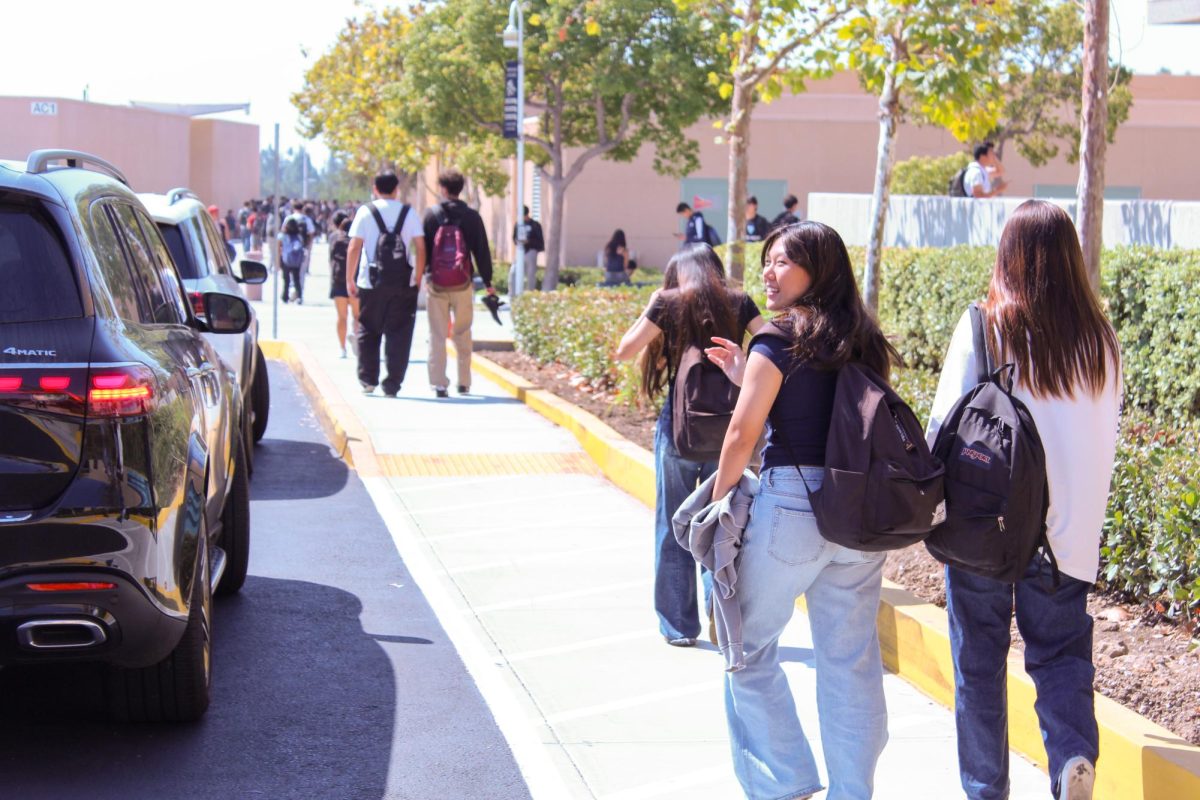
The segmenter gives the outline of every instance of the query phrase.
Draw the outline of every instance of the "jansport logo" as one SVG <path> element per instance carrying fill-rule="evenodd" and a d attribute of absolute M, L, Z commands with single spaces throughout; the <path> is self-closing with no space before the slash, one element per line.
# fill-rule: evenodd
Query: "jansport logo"
<path fill-rule="evenodd" d="M 4 355 L 19 356 L 54 357 L 58 356 L 56 350 L 30 349 L 25 349 L 9 346 L 2 351 Z"/>
<path fill-rule="evenodd" d="M 993 459 L 991 455 L 972 448 L 965 445 L 960 453 L 960 458 L 975 462 L 985 467 L 990 467 Z"/>

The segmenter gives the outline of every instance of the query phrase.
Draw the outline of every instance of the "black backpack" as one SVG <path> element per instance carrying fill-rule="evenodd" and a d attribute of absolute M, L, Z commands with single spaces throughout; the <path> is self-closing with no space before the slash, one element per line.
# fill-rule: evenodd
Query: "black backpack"
<path fill-rule="evenodd" d="M 1057 585 L 1058 570 L 1046 536 L 1046 517 L 1049 501 L 1043 444 L 1026 405 L 1012 395 L 1014 364 L 1008 363 L 995 370 L 987 345 L 982 311 L 973 303 L 968 310 L 971 316 L 978 383 L 951 408 L 935 439 L 933 453 L 945 463 L 946 519 L 924 543 L 938 561 L 973 574 L 1013 584 L 1021 579 L 1039 546 L 1045 550 Z"/>
<path fill-rule="evenodd" d="M 881 551 L 901 548 L 924 540 L 945 515 L 942 465 L 927 448 L 922 429 L 914 413 L 882 377 L 863 364 L 849 363 L 839 369 L 828 436 L 822 486 L 808 493 L 820 534 L 829 541 L 858 551 Z M 767 324 L 754 338 L 769 335 L 791 340 L 773 324 Z"/>
<path fill-rule="evenodd" d="M 719 457 L 726 432 L 741 389 L 727 378 L 722 370 L 710 361 L 699 347 L 689 344 L 682 352 L 677 370 L 672 380 L 672 440 L 681 458 L 699 462 L 716 461 Z"/>
<path fill-rule="evenodd" d="M 723 244 L 722 238 L 716 228 L 709 224 L 705 220 L 705 232 L 704 230 L 705 241 L 709 246 L 715 248 Z"/>
<path fill-rule="evenodd" d="M 386 286 L 407 287 L 411 276 L 411 270 L 401 232 L 410 208 L 407 204 L 403 205 L 394 229 L 389 231 L 377 206 L 372 203 L 369 208 L 379 229 L 379 237 L 376 244 L 374 258 L 370 266 L 370 282 L 372 287 Z"/>
<path fill-rule="evenodd" d="M 948 196 L 964 198 L 967 197 L 964 180 L 967 167 L 963 167 L 952 176 L 948 184 L 947 192 Z"/>

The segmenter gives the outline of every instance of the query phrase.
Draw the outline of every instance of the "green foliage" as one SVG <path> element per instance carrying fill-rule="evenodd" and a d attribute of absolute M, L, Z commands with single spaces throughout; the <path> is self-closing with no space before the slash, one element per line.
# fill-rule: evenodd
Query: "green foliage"
<path fill-rule="evenodd" d="M 595 267 L 571 266 L 560 268 L 559 281 L 561 287 L 594 288 L 605 279 L 605 270 Z M 508 262 L 495 262 L 493 285 L 497 292 L 504 294 L 508 293 Z M 654 289 L 661 285 L 662 274 L 652 269 L 641 267 L 633 274 L 633 283 L 638 284 L 653 284 Z M 539 266 L 534 286 L 540 286 L 545 270 Z"/>
<path fill-rule="evenodd" d="M 896 164 L 893 174 L 892 193 L 898 195 L 946 195 L 951 178 L 970 163 L 971 155 L 965 151 L 941 157 L 915 156 Z"/>
<path fill-rule="evenodd" d="M 308 186 L 307 197 L 317 199 L 347 199 L 365 196 L 369 191 L 369 179 L 350 171 L 344 161 L 331 155 L 324 169 L 318 170 L 305 152 L 289 148 L 281 157 L 279 192 L 282 197 L 297 198 L 304 196 L 303 163 L 308 160 Z M 260 151 L 260 197 L 266 197 L 275 193 L 274 178 L 274 147 L 267 147 Z"/>

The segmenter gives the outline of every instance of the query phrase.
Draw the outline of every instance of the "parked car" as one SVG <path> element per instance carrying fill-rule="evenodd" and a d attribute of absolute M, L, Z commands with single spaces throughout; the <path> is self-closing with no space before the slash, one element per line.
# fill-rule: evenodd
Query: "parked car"
<path fill-rule="evenodd" d="M 138 194 L 160 230 L 182 278 L 195 314 L 204 315 L 203 297 L 206 292 L 214 291 L 241 295 L 240 283 L 261 284 L 268 278 L 266 265 L 245 258 L 235 265 L 229 257 L 227 247 L 209 213 L 194 193 L 184 188 L 176 188 L 165 194 Z M 259 442 L 265 433 L 269 412 L 269 381 L 264 356 L 258 345 L 258 322 L 253 313 L 251 325 L 243 335 L 206 334 L 224 361 L 236 374 L 245 408 L 251 412 L 243 416 L 248 430 L 247 442 Z M 247 458 L 252 468 L 253 450 L 247 450 Z"/>
<path fill-rule="evenodd" d="M 245 580 L 249 549 L 249 499 L 244 437 L 236 386 L 204 333 L 236 334 L 247 330 L 252 318 L 245 298 L 228 293 L 206 292 L 203 315 L 195 315 L 158 229 L 117 168 L 96 157 L 74 151 L 34 151 L 25 163 L 0 161 L 0 481 L 0 666 L 70 660 L 98 661 L 105 664 L 107 703 L 118 720 L 192 720 L 205 713 L 210 694 L 212 595 L 236 592 Z"/>

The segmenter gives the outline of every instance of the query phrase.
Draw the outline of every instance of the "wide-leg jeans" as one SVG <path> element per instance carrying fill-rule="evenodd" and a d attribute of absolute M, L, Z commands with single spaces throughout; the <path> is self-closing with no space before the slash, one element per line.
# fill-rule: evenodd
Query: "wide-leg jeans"
<path fill-rule="evenodd" d="M 1062 574 L 1060 587 L 1054 589 L 1039 554 L 1030 564 L 1023 578 L 1015 584 L 986 579 L 951 567 L 946 568 L 947 606 L 955 679 L 955 713 L 961 783 L 969 800 L 1003 800 L 1009 796 L 1009 754 L 1006 683 L 1011 621 L 1014 615 L 1025 646 L 1025 667 L 1036 688 L 1035 709 L 1049 761 L 1049 774 L 1055 782 L 1067 760 L 1080 755 L 1095 763 L 1099 749 L 1093 690 L 1094 668 L 1092 660 L 1093 622 L 1085 606 L 1091 584 Z"/>
<path fill-rule="evenodd" d="M 822 484 L 823 469 L 784 467 L 764 470 L 737 565 L 737 593 L 742 613 L 746 668 L 726 675 L 725 701 L 735 772 L 749 800 L 783 800 L 808 796 L 822 788 L 817 765 L 798 716 L 791 690 L 779 660 L 778 640 L 795 611 L 795 599 L 804 594 L 813 638 L 820 734 L 829 780 L 828 800 L 867 800 L 872 796 L 875 767 L 887 739 L 887 715 L 882 682 L 882 665 L 876 623 L 881 588 L 884 554 L 852 550 L 827 541 L 819 534 L 805 482 L 816 491 Z"/>

